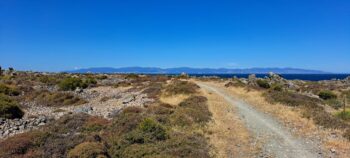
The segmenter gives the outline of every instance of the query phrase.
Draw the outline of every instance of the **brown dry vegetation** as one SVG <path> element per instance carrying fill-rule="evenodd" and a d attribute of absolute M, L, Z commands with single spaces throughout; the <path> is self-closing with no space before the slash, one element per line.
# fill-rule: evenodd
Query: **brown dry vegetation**
<path fill-rule="evenodd" d="M 181 94 L 186 95 L 193 94 L 197 92 L 199 88 L 199 86 L 191 82 L 187 81 L 177 80 L 173 80 L 172 82 L 165 87 L 164 94 L 165 95 L 169 96 L 173 95 L 177 95 Z"/>
<path fill-rule="evenodd" d="M 72 94 L 60 92 L 56 92 L 40 91 L 41 92 L 36 92 L 27 97 L 26 100 L 30 101 L 34 101 L 41 105 L 48 106 L 52 106 L 56 107 L 72 105 L 78 105 L 86 103 L 86 101 Z"/>
<path fill-rule="evenodd" d="M 204 96 L 196 96 L 196 91 L 190 91 L 192 95 L 183 100 L 179 101 L 179 105 L 171 105 L 157 101 L 146 108 L 136 107 L 129 107 L 125 109 L 111 120 L 106 120 L 99 117 L 95 117 L 84 114 L 72 114 L 64 116 L 60 119 L 52 122 L 40 129 L 14 136 L 8 139 L 0 141 L 0 147 L 6 146 L 6 148 L 0 148 L 0 157 L 106 157 L 198 157 L 203 158 L 210 157 L 209 151 L 210 146 L 204 135 L 204 128 L 211 119 L 211 114 L 208 109 L 207 100 Z M 60 98 L 61 94 L 70 94 L 68 93 L 39 92 L 33 99 L 54 106 L 64 103 L 65 95 Z M 163 88 L 164 79 L 156 77 L 156 82 L 146 85 L 144 92 L 158 100 L 161 95 Z M 142 82 L 146 80 L 155 79 L 146 77 L 139 80 L 140 76 L 128 76 L 128 78 Z M 192 84 L 186 84 L 191 88 Z M 73 99 L 69 96 L 68 99 Z"/>

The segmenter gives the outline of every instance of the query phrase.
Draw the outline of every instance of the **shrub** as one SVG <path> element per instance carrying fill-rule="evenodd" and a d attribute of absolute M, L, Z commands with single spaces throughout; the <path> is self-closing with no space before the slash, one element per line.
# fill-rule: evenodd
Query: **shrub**
<path fill-rule="evenodd" d="M 338 96 L 331 91 L 322 91 L 320 92 L 319 93 L 319 97 L 325 100 L 334 99 L 338 98 L 336 97 Z"/>
<path fill-rule="evenodd" d="M 238 79 L 234 79 L 234 80 L 229 82 L 225 84 L 225 87 L 244 87 L 245 85 L 243 82 Z"/>
<path fill-rule="evenodd" d="M 147 118 L 143 120 L 139 126 L 139 129 L 145 134 L 150 136 L 150 139 L 161 140 L 165 140 L 167 138 L 167 134 L 165 128 L 154 120 L 149 118 Z"/>
<path fill-rule="evenodd" d="M 98 80 L 104 80 L 108 78 L 108 76 L 106 75 L 100 75 L 96 77 Z"/>
<path fill-rule="evenodd" d="M 111 128 L 114 132 L 116 135 L 129 132 L 137 128 L 140 123 L 144 118 L 143 114 L 138 112 L 133 112 L 127 111 L 129 112 L 123 112 L 115 117 L 113 120 Z"/>
<path fill-rule="evenodd" d="M 3 84 L 0 83 L 0 93 L 2 93 L 6 95 L 13 96 L 18 96 L 20 93 L 20 91 L 16 88 L 12 86 L 10 86 Z"/>
<path fill-rule="evenodd" d="M 325 103 L 330 106 L 334 108 L 334 109 L 338 109 L 342 107 L 343 105 L 343 103 L 337 99 L 328 99 L 324 101 L 326 102 Z"/>
<path fill-rule="evenodd" d="M 105 146 L 101 143 L 95 142 L 85 142 L 78 145 L 71 150 L 70 150 L 68 154 L 68 158 L 103 158 L 107 158 L 107 154 Z"/>
<path fill-rule="evenodd" d="M 167 95 L 171 95 L 184 94 L 186 95 L 191 94 L 195 94 L 199 88 L 199 86 L 191 82 L 185 81 L 176 80 L 171 83 L 165 88 L 165 94 Z"/>
<path fill-rule="evenodd" d="M 85 84 L 90 86 L 91 85 L 96 85 L 97 83 L 96 79 L 95 79 L 91 77 L 87 78 L 84 80 L 84 82 Z"/>
<path fill-rule="evenodd" d="M 42 91 L 44 92 L 39 92 L 30 98 L 28 99 L 33 100 L 34 100 L 38 103 L 47 106 L 54 106 L 58 107 L 59 106 L 78 105 L 86 103 L 86 101 L 82 99 L 71 94 L 66 93 L 54 92 Z"/>
<path fill-rule="evenodd" d="M 339 112 L 335 115 L 342 119 L 345 120 L 350 120 L 350 111 L 343 111 Z"/>
<path fill-rule="evenodd" d="M 188 98 L 179 104 L 175 111 L 171 116 L 171 123 L 180 126 L 190 126 L 196 124 L 194 123 L 204 124 L 210 121 L 211 119 L 211 114 L 208 108 L 207 101 L 206 97 L 200 96 L 193 96 L 189 98 Z"/>
<path fill-rule="evenodd" d="M 264 93 L 266 100 L 272 103 L 280 102 L 279 103 L 285 104 L 289 106 L 295 106 L 306 105 L 310 105 L 312 106 L 318 104 L 316 103 L 320 103 L 320 100 L 296 93 L 287 91 L 281 91 L 283 92 L 275 91 L 269 91 L 269 92 Z"/>
<path fill-rule="evenodd" d="M 17 102 L 6 96 L 2 94 L 0 94 L 0 118 L 9 118 L 7 119 L 21 118 L 24 114 L 24 113 L 19 107 Z"/>
<path fill-rule="evenodd" d="M 267 101 L 272 102 L 272 103 L 277 102 L 288 105 L 289 106 L 299 106 L 302 108 L 304 117 L 311 119 L 317 124 L 327 128 L 343 128 L 347 126 L 344 122 L 337 118 L 326 112 L 323 107 L 318 105 L 322 103 L 319 99 L 313 98 L 293 92 L 285 91 L 279 92 L 275 91 L 272 91 L 265 93 L 265 96 L 267 100 Z"/>
<path fill-rule="evenodd" d="M 38 147 L 38 146 L 42 145 L 42 139 L 44 135 L 42 132 L 36 131 L 32 131 L 34 132 L 24 133 L 20 134 L 13 137 L 11 137 L 6 140 L 0 142 L 0 147 L 1 145 L 0 152 L 0 157 L 20 157 L 20 155 L 24 155 L 25 154 L 32 148 Z"/>
<path fill-rule="evenodd" d="M 125 79 L 138 79 L 139 77 L 139 75 L 131 73 L 132 74 L 127 74 L 125 77 Z"/>
<path fill-rule="evenodd" d="M 270 88 L 270 84 L 265 80 L 261 79 L 259 79 L 256 81 L 259 87 L 267 89 Z"/>
<path fill-rule="evenodd" d="M 344 133 L 343 135 L 346 139 L 350 140 L 350 128 L 348 128 Z"/>
<path fill-rule="evenodd" d="M 272 85 L 272 90 L 277 91 L 282 91 L 283 90 L 283 86 L 280 84 L 276 84 Z"/>
<path fill-rule="evenodd" d="M 66 78 L 62 80 L 58 85 L 60 89 L 66 91 L 71 90 L 75 90 L 77 88 L 86 88 L 89 86 L 80 79 L 78 78 Z"/>
<path fill-rule="evenodd" d="M 161 93 L 163 86 L 163 84 L 161 83 L 151 83 L 142 93 L 148 94 L 147 95 L 149 98 L 158 99 Z"/>
<path fill-rule="evenodd" d="M 57 84 L 58 81 L 56 77 L 50 76 L 45 76 L 47 75 L 39 77 L 39 81 L 48 85 L 53 85 Z"/>
<path fill-rule="evenodd" d="M 105 119 L 100 117 L 92 116 L 91 118 L 90 116 L 83 126 L 83 131 L 90 132 L 97 132 L 107 128 L 109 124 L 109 121 Z"/>
<path fill-rule="evenodd" d="M 121 81 L 123 82 L 119 82 L 113 85 L 114 88 L 124 87 L 128 87 L 132 85 L 131 83 L 126 81 Z"/>

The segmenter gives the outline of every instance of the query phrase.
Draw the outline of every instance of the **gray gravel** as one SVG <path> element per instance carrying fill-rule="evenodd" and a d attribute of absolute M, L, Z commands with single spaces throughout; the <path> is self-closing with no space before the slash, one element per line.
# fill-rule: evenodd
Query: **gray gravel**
<path fill-rule="evenodd" d="M 317 142 L 300 138 L 293 136 L 289 130 L 284 126 L 272 117 L 254 109 L 252 106 L 243 101 L 233 97 L 228 94 L 225 90 L 211 86 L 207 84 L 203 83 L 197 83 L 200 87 L 212 92 L 216 93 L 221 96 L 229 103 L 237 107 L 240 117 L 245 123 L 247 128 L 255 137 L 257 141 L 263 142 L 263 148 L 260 157 L 267 157 L 290 158 L 312 158 L 323 157 L 322 152 Z"/>

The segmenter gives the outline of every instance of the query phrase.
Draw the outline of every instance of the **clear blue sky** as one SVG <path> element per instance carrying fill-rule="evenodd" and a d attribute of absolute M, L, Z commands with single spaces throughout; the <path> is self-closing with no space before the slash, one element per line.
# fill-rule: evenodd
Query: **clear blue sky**
<path fill-rule="evenodd" d="M 116 0 L 112 1 L 66 0 L 0 0 L 0 64 L 4 67 L 12 66 L 17 69 L 28 70 L 53 71 L 68 70 L 76 68 L 100 67 L 150 66 L 163 68 L 184 66 L 191 67 L 204 67 L 215 68 L 219 67 L 234 68 L 267 67 L 291 67 L 322 70 L 332 72 L 350 72 L 350 0 L 344 0 L 233 0 L 200 0 L 196 1 L 186 0 Z"/>

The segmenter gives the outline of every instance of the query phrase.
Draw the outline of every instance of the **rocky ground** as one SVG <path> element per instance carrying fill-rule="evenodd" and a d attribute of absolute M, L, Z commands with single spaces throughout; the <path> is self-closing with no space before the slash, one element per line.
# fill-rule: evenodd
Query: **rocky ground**
<path fill-rule="evenodd" d="M 95 116 L 101 116 L 108 119 L 116 115 L 120 112 L 125 108 L 131 106 L 135 106 L 142 107 L 147 104 L 153 101 L 153 99 L 149 99 L 146 94 L 143 94 L 139 91 L 132 91 L 128 88 L 115 88 L 108 86 L 102 86 L 85 90 L 78 90 L 72 93 L 75 93 L 82 98 L 87 99 L 88 103 L 76 106 L 58 107 L 47 107 L 39 105 L 34 102 L 28 102 L 22 103 L 27 107 L 25 110 L 25 116 L 20 119 L 0 119 L 0 139 L 5 138 L 37 128 L 44 125 L 52 120 L 56 120 L 67 114 L 72 113 L 84 113 Z"/>

